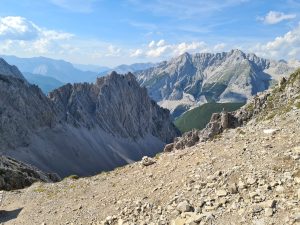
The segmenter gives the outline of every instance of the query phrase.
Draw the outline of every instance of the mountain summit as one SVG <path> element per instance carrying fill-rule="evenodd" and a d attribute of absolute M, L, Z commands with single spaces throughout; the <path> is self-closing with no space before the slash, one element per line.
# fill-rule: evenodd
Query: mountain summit
<path fill-rule="evenodd" d="M 29 84 L 19 77 L 7 75 L 0 75 L 0 112 L 1 116 L 0 131 L 1 136 L 0 143 L 0 150 L 2 154 L 33 165 L 46 172 L 56 172 L 62 177 L 70 174 L 89 175 L 100 171 L 107 170 L 141 159 L 145 155 L 153 155 L 161 151 L 166 143 L 170 142 L 180 134 L 171 122 L 168 110 L 161 108 L 152 100 L 148 96 L 145 88 L 141 88 L 131 73 L 124 76 L 113 72 L 109 76 L 100 78 L 93 84 L 86 83 L 68 84 L 50 93 L 48 99 L 37 86 Z M 2 71 L 9 71 L 13 68 L 6 64 Z"/>
<path fill-rule="evenodd" d="M 169 109 L 173 112 L 177 107 L 190 107 L 212 101 L 221 102 L 245 102 L 250 97 L 269 88 L 275 82 L 281 77 L 294 71 L 295 66 L 282 61 L 278 61 L 270 60 L 258 57 L 254 54 L 247 54 L 238 49 L 234 49 L 229 52 L 215 53 L 202 53 L 192 54 L 186 53 L 169 61 L 164 61 L 157 66 L 146 70 L 137 72 L 136 75 L 140 84 L 148 88 L 150 96 L 162 106 Z"/>

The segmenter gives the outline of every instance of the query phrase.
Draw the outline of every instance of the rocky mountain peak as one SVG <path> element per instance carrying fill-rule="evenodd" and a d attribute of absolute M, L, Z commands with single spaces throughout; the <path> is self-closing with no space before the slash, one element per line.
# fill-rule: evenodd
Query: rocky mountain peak
<path fill-rule="evenodd" d="M 252 96 L 269 88 L 272 84 L 277 82 L 281 77 L 294 71 L 297 64 L 289 64 L 289 63 L 273 61 L 259 57 L 254 54 L 247 54 L 238 49 L 234 49 L 228 52 L 214 53 L 208 53 L 184 54 L 169 61 L 147 70 L 141 71 L 135 73 L 140 84 L 148 89 L 149 95 L 161 105 L 169 109 L 172 113 L 182 108 L 188 109 L 197 105 L 209 102 L 244 102 Z"/>
<path fill-rule="evenodd" d="M 140 87 L 133 74 L 120 75 L 114 72 L 105 77 L 98 78 L 95 83 L 83 83 L 67 84 L 53 91 L 46 97 L 37 86 L 28 84 L 25 80 L 10 75 L 12 70 L 8 70 L 8 75 L 0 75 L 0 153 L 35 166 L 44 171 L 57 173 L 63 177 L 70 174 L 89 175 L 105 170 L 109 170 L 140 159 L 145 155 L 152 156 L 161 151 L 166 143 L 171 141 L 180 134 L 172 123 L 168 110 L 161 108 L 148 96 L 146 88 Z"/>
<path fill-rule="evenodd" d="M 66 120 L 70 123 L 79 126 L 91 128 L 92 127 L 100 127 L 104 130 L 116 136 L 136 138 L 143 137 L 149 133 L 160 138 L 168 143 L 177 135 L 175 127 L 170 126 L 171 122 L 168 118 L 168 110 L 162 109 L 153 101 L 148 96 L 146 88 L 141 88 L 136 80 L 135 76 L 131 73 L 124 75 L 120 75 L 113 71 L 109 76 L 98 78 L 95 84 L 82 83 L 82 84 L 66 85 L 54 91 L 49 94 L 50 98 L 58 107 L 60 112 L 61 118 Z"/>
<path fill-rule="evenodd" d="M 263 121 L 272 119 L 277 116 L 287 113 L 293 110 L 300 110 L 300 68 L 288 77 L 290 79 L 282 78 L 278 85 L 274 89 L 266 91 L 254 96 L 247 104 L 237 111 L 216 113 L 212 115 L 211 120 L 203 130 L 194 130 L 186 133 L 181 137 L 177 138 L 174 143 L 170 144 L 165 147 L 165 151 L 171 151 L 174 149 L 183 149 L 195 145 L 195 144 L 209 140 L 220 134 L 227 129 L 237 128 L 244 125 L 250 121 L 254 124 Z"/>
<path fill-rule="evenodd" d="M 16 66 L 12 66 L 7 63 L 3 58 L 0 58 L 0 74 L 3 75 L 10 76 L 20 79 L 25 80 L 25 79 L 22 74 L 18 69 Z"/>

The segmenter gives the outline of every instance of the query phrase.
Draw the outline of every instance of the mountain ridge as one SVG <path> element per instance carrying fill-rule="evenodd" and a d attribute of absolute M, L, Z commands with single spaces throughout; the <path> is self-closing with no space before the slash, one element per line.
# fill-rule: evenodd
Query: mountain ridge
<path fill-rule="evenodd" d="M 172 58 L 171 60 L 162 62 L 155 67 L 135 73 L 140 84 L 149 90 L 149 95 L 162 106 L 169 109 L 173 112 L 179 106 L 193 107 L 204 103 L 213 101 L 220 102 L 245 102 L 252 96 L 259 92 L 266 90 L 272 84 L 272 80 L 277 81 L 283 76 L 293 72 L 296 65 L 300 66 L 300 63 L 294 65 L 281 61 L 279 62 L 272 60 L 261 58 L 252 53 L 247 54 L 235 48 L 229 52 L 215 53 L 197 53 L 193 54 L 185 53 L 181 56 Z"/>
<path fill-rule="evenodd" d="M 108 76 L 97 79 L 96 83 L 67 84 L 54 91 L 49 93 L 49 98 L 45 96 L 39 88 L 35 85 L 28 84 L 25 80 L 11 76 L 0 75 L 0 112 L 1 116 L 0 131 L 1 136 L 0 145 L 1 153 L 26 163 L 31 164 L 46 172 L 55 172 L 63 177 L 71 174 L 90 175 L 100 171 L 107 170 L 141 159 L 145 155 L 153 155 L 161 151 L 166 142 L 170 142 L 179 132 L 171 122 L 169 115 L 169 111 L 161 108 L 148 97 L 146 89 L 140 87 L 132 73 L 124 76 L 113 73 Z"/>

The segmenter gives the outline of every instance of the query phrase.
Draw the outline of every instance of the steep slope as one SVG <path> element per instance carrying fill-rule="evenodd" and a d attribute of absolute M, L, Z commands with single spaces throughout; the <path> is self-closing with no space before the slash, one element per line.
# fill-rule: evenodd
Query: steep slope
<path fill-rule="evenodd" d="M 10 66 L 4 59 L 0 58 L 0 74 L 3 75 L 10 76 L 24 80 L 24 77 L 23 76 L 16 66 Z"/>
<path fill-rule="evenodd" d="M 19 68 L 22 73 L 26 73 L 26 72 L 38 75 L 42 75 L 51 77 L 64 83 L 87 82 L 93 82 L 98 76 L 99 72 L 83 71 L 77 69 L 70 63 L 63 60 L 57 60 L 49 58 L 44 57 L 22 58 L 17 57 L 13 56 L 2 55 L 1 57 L 7 61 L 10 65 L 15 65 Z"/>
<path fill-rule="evenodd" d="M 57 123 L 56 115 L 56 111 L 53 105 L 37 86 L 28 84 L 25 80 L 10 76 L 0 75 L 0 127 L 0 151 L 4 151 L 8 149 L 13 149 L 21 146 L 25 147 L 30 144 L 30 136 L 33 130 L 37 130 L 40 128 L 46 127 L 50 128 Z"/>
<path fill-rule="evenodd" d="M 295 69 L 295 65 L 290 65 L 282 60 L 278 62 L 260 58 L 253 54 L 246 54 L 239 50 L 233 50 L 229 52 L 217 53 L 202 53 L 191 55 L 186 53 L 176 58 L 161 63 L 156 67 L 135 73 L 140 84 L 148 88 L 150 96 L 162 106 L 171 110 L 171 112 L 175 111 L 177 106 L 188 108 L 195 105 L 213 101 L 222 102 L 244 102 L 249 98 L 259 92 L 266 90 L 273 83 L 273 79 L 277 80 L 281 77 L 290 73 Z"/>
<path fill-rule="evenodd" d="M 189 131 L 193 129 L 203 129 L 208 124 L 213 113 L 217 113 L 223 111 L 221 110 L 229 111 L 233 111 L 239 109 L 242 105 L 243 107 L 244 103 L 215 103 L 211 102 L 213 103 L 206 103 L 198 107 L 192 109 L 186 112 L 174 121 L 174 123 L 179 130 L 183 133 Z"/>
<path fill-rule="evenodd" d="M 102 224 L 106 225 L 127 224 L 208 224 L 221 225 L 244 224 L 299 224 L 300 177 L 300 135 L 300 110 L 298 106 L 300 90 L 300 70 L 287 81 L 283 82 L 276 91 L 271 92 L 269 96 L 285 96 L 281 99 L 269 98 L 268 102 L 274 102 L 270 109 L 259 106 L 261 101 L 256 100 L 257 107 L 248 106 L 249 122 L 238 129 L 228 129 L 211 141 L 201 142 L 194 146 L 169 153 L 164 153 L 152 159 L 146 159 L 153 164 L 144 164 L 146 160 L 129 165 L 107 173 L 103 173 L 93 177 L 84 178 L 77 180 L 67 179 L 53 185 L 39 183 L 17 193 L 8 192 L 1 208 L 7 212 L 3 217 L 7 225 L 14 224 L 65 224 L 69 223 L 78 224 Z M 23 209 L 17 218 L 9 220 L 4 216 L 18 209 Z M 284 111 L 281 107 L 287 99 L 293 104 Z M 270 110 L 275 110 L 275 114 L 270 120 L 267 116 Z"/>
<path fill-rule="evenodd" d="M 165 142 L 170 142 L 177 133 L 169 119 L 169 111 L 158 107 L 156 103 L 148 97 L 146 88 L 141 88 L 137 82 L 133 74 L 129 73 L 124 76 L 119 76 L 116 72 L 112 72 L 109 76 L 97 79 L 96 84 L 90 84 L 86 83 L 82 84 L 66 85 L 50 93 L 49 96 L 51 100 L 60 109 L 60 117 L 64 119 L 69 123 L 75 126 L 82 126 L 88 128 L 100 127 L 106 132 L 118 137 L 138 139 L 150 134 Z"/>
<path fill-rule="evenodd" d="M 25 72 L 24 75 L 27 81 L 32 84 L 38 85 L 42 90 L 45 94 L 47 94 L 57 88 L 64 85 L 64 83 L 54 78 L 47 76 Z"/>
<path fill-rule="evenodd" d="M 62 176 L 73 174 L 84 175 L 90 175 L 100 171 L 107 170 L 141 159 L 145 155 L 153 155 L 162 150 L 165 143 L 171 142 L 178 132 L 169 117 L 169 111 L 161 108 L 148 97 L 146 89 L 139 86 L 132 74 L 124 76 L 113 73 L 105 78 L 98 78 L 96 84 L 68 84 L 50 93 L 50 98 L 46 97 L 37 86 L 28 84 L 25 80 L 10 76 L 0 75 L 0 113 L 1 117 L 0 130 L 0 152 L 23 162 L 29 163 L 46 172 L 55 172 Z"/>
<path fill-rule="evenodd" d="M 262 120 L 268 120 L 272 119 L 277 115 L 285 114 L 293 109 L 300 109 L 300 69 L 299 69 L 292 73 L 287 81 L 284 77 L 280 80 L 279 84 L 272 89 L 259 94 L 253 97 L 250 102 L 249 102 L 238 110 L 231 112 L 222 111 L 221 113 L 214 113 L 211 118 L 210 121 L 203 130 L 194 130 L 186 133 L 181 137 L 175 139 L 175 142 L 170 144 L 165 147 L 164 151 L 170 151 L 178 149 L 183 149 L 186 147 L 190 147 L 200 142 L 204 142 L 211 139 L 220 134 L 226 129 L 235 128 L 243 125 L 251 119 L 253 123 L 257 123 Z"/>

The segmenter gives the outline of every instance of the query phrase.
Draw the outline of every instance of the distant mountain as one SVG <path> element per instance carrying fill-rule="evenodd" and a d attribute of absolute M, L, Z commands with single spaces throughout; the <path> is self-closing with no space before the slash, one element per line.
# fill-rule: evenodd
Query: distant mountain
<path fill-rule="evenodd" d="M 293 64 L 282 61 L 278 61 L 270 60 L 258 57 L 254 54 L 248 54 L 236 49 L 229 52 L 217 53 L 202 53 L 192 54 L 186 53 L 169 61 L 165 61 L 154 67 L 141 71 L 135 72 L 136 77 L 141 85 L 147 88 L 151 98 L 158 102 L 161 106 L 170 109 L 172 113 L 178 111 L 177 106 L 183 112 L 191 107 L 208 102 L 245 102 L 249 97 L 267 89 L 281 77 L 289 74 L 294 71 L 299 63 Z"/>
<path fill-rule="evenodd" d="M 6 60 L 10 64 L 15 65 L 19 68 L 22 73 L 26 73 L 37 74 L 54 78 L 55 79 L 64 83 L 87 82 L 93 82 L 99 75 L 99 73 L 88 71 L 82 71 L 76 68 L 70 63 L 63 60 L 58 60 L 42 57 L 25 58 L 21 58 L 14 56 L 9 56 L 3 55 L 2 58 Z"/>
<path fill-rule="evenodd" d="M 54 78 L 47 76 L 25 72 L 24 75 L 28 82 L 32 84 L 38 85 L 42 90 L 45 94 L 47 94 L 51 91 L 59 87 L 64 85 L 64 83 Z"/>
<path fill-rule="evenodd" d="M 202 105 L 192 109 L 186 112 L 178 118 L 176 119 L 174 123 L 176 126 L 182 133 L 196 129 L 200 130 L 204 128 L 209 122 L 213 113 L 218 113 L 224 110 L 228 112 L 234 111 L 238 109 L 244 105 L 244 103 L 216 103 L 212 102 L 210 103 L 206 103 Z"/>
<path fill-rule="evenodd" d="M 20 161 L 33 165 L 46 172 L 55 172 L 62 176 L 73 174 L 84 175 L 90 175 L 105 170 L 109 170 L 140 159 L 145 155 L 152 156 L 161 151 L 166 143 L 170 142 L 180 133 L 171 122 L 169 111 L 160 107 L 148 96 L 146 88 L 141 88 L 137 82 L 134 75 L 130 73 L 124 76 L 113 73 L 105 77 L 97 78 L 96 83 L 85 83 L 67 84 L 49 93 L 47 98 L 36 85 L 31 85 L 22 77 L 16 67 L 10 66 L 2 59 L 0 79 L 0 154 L 12 157 Z"/>
<path fill-rule="evenodd" d="M 136 64 L 127 65 L 123 64 L 106 71 L 103 71 L 101 74 L 102 76 L 112 72 L 113 71 L 114 71 L 120 74 L 125 74 L 129 72 L 131 72 L 131 73 L 139 71 L 148 69 L 157 65 L 158 64 L 152 63 L 134 63 Z"/>
<path fill-rule="evenodd" d="M 111 68 L 103 66 L 100 66 L 88 64 L 87 65 L 85 64 L 73 64 L 74 67 L 80 70 L 85 71 L 89 71 L 99 73 L 106 71 L 112 70 L 111 69 Z"/>

